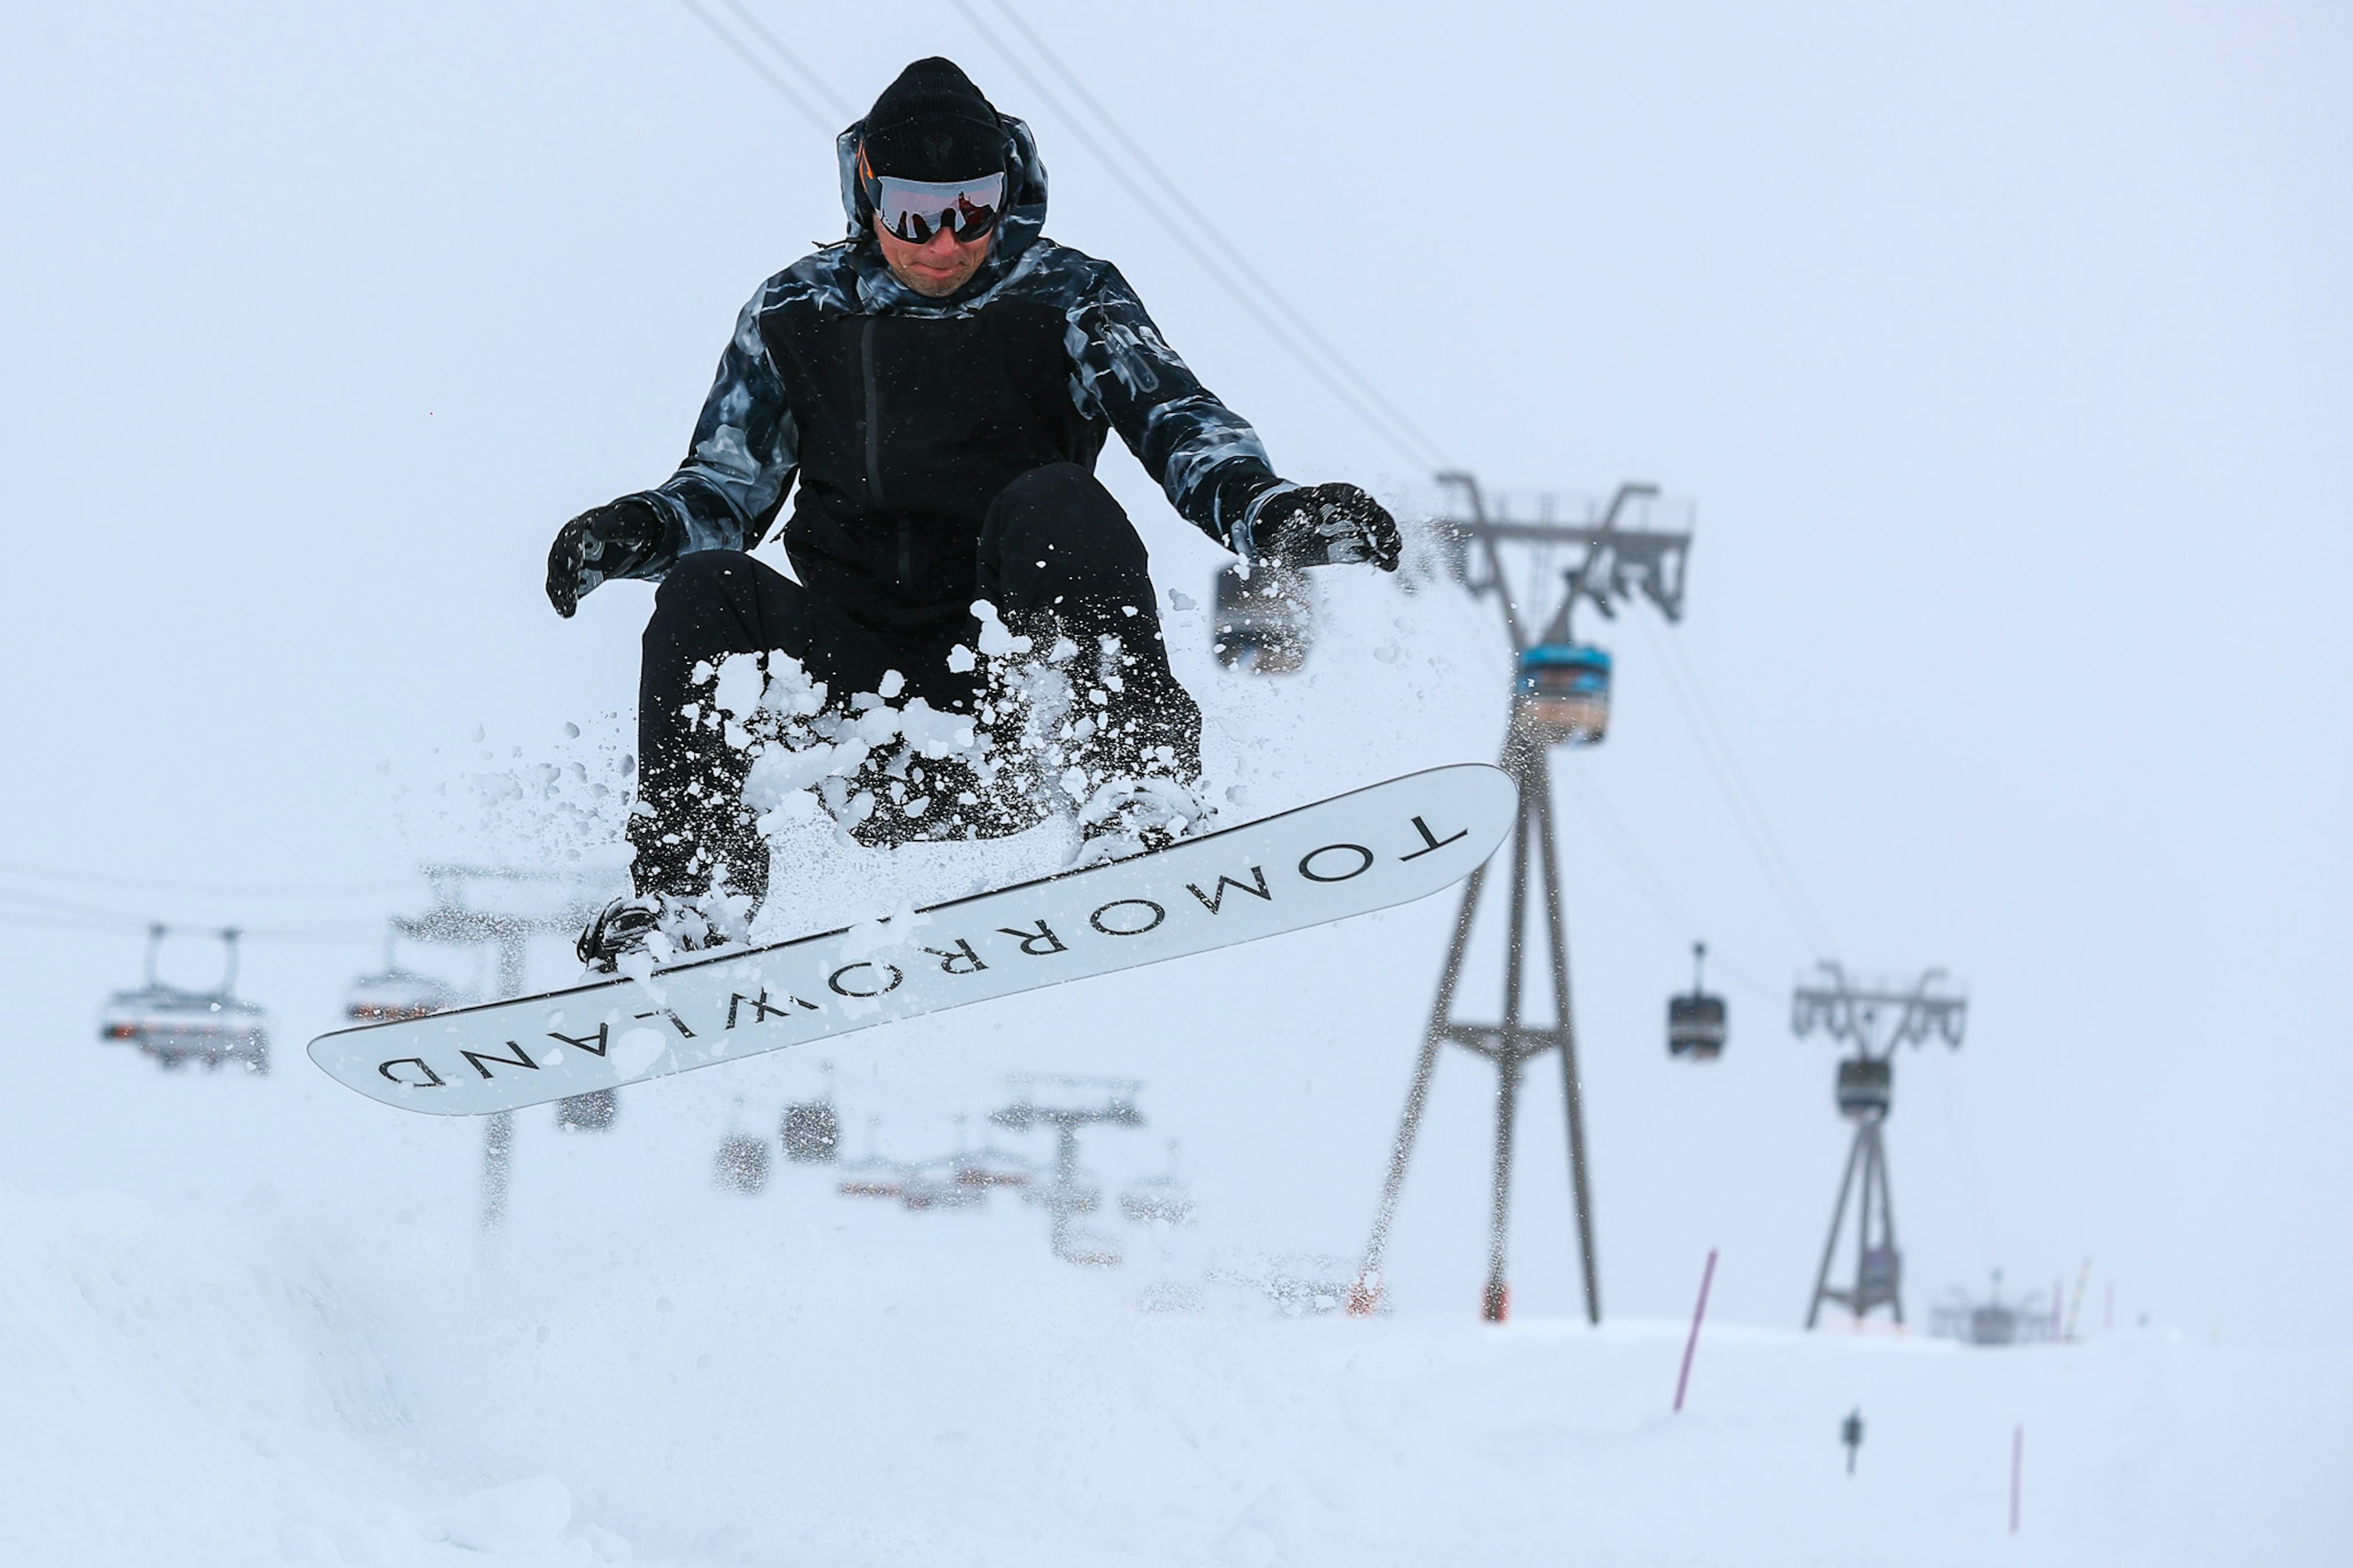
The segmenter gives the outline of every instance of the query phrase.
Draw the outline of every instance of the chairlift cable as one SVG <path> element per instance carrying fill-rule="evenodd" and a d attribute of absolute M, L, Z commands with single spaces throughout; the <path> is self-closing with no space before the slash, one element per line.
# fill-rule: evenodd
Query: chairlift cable
<path fill-rule="evenodd" d="M 1641 850 L 1640 841 L 1611 805 L 1598 781 L 1579 764 L 1571 752 L 1557 773 L 1568 783 L 1570 800 L 1597 829 L 1596 835 L 1627 872 L 1671 936 L 1681 942 L 1692 942 L 1699 927 L 1672 890 L 1672 884 Z M 1761 999 L 1778 999 L 1778 990 L 1738 965 L 1719 947 L 1710 949 L 1710 956 L 1719 972 Z"/>
<path fill-rule="evenodd" d="M 798 90 L 795 89 L 729 31 L 696 0 L 679 0 L 679 4 L 694 16 L 723 44 L 829 139 L 838 134 L 841 126 L 831 121 Z M 793 58 L 778 45 L 778 52 L 789 60 Z"/>
<path fill-rule="evenodd" d="M 1590 780 L 1572 761 L 1556 770 L 1567 785 L 1570 800 L 1594 828 L 1596 836 L 1620 865 L 1671 936 L 1686 942 L 1697 928 L 1678 899 Z"/>
<path fill-rule="evenodd" d="M 835 115 L 842 126 L 858 118 L 857 111 L 826 77 L 807 63 L 740 0 L 720 0 L 729 10 L 779 58 L 792 68 Z"/>
<path fill-rule="evenodd" d="M 1831 943 L 1830 951 L 1836 951 L 1835 939 L 1806 887 L 1748 779 L 1689 653 L 1677 639 L 1669 639 L 1668 660 L 1690 689 L 1697 713 L 1715 741 L 1733 784 L 1740 792 L 1790 888 L 1805 908 L 1820 936 Z"/>
<path fill-rule="evenodd" d="M 1676 666 L 1671 639 L 1661 637 L 1643 617 L 1636 617 L 1668 678 L 1665 683 L 1736 828 L 1801 941 L 1823 954 L 1840 951 L 1828 927 L 1805 892 L 1785 854 L 1778 853 L 1778 841 L 1754 796 L 1743 793 L 1727 740 L 1705 728 L 1693 692 L 1685 689 L 1685 678 L 1696 672 Z"/>
<path fill-rule="evenodd" d="M 1999 1260 L 2003 1254 L 1968 1126 L 1961 1083 L 1957 1076 L 1947 1093 L 1934 1096 L 1942 1109 L 1948 1136 L 1962 1169 L 1968 1203 L 1989 1265 Z"/>
<path fill-rule="evenodd" d="M 1314 355 L 1281 321 L 1243 287 L 1145 189 L 1123 162 L 1113 155 L 966 0 L 951 0 L 955 5 L 1041 100 L 1061 117 L 1065 128 L 1205 271 L 1217 283 L 1330 392 L 1373 431 L 1419 466 L 1428 461 L 1408 427 L 1393 427 Z"/>
<path fill-rule="evenodd" d="M 43 914 L 10 910 L 0 910 L 0 922 L 45 930 L 111 934 L 130 931 L 144 932 L 159 927 L 171 933 L 216 934 L 233 929 L 241 940 L 340 943 L 375 939 L 379 932 L 374 923 L 319 922 L 291 925 L 261 925 L 161 921 L 132 911 L 0 886 L 0 900 L 53 912 Z"/>
<path fill-rule="evenodd" d="M 1250 262 L 1245 253 L 1198 207 L 1110 112 L 1008 0 L 992 0 L 997 8 L 1155 183 L 1224 254 L 1237 270 L 1395 427 L 1420 449 L 1421 460 L 1436 468 L 1451 467 L 1441 449 L 1341 353 Z M 957 0 L 959 8 L 969 13 L 968 0 Z"/>
<path fill-rule="evenodd" d="M 161 892 L 223 896 L 330 898 L 377 894 L 405 890 L 407 883 L 388 881 L 322 884 L 216 882 L 97 871 L 26 861 L 0 860 L 0 875 L 31 878 L 43 880 L 83 882 Z"/>

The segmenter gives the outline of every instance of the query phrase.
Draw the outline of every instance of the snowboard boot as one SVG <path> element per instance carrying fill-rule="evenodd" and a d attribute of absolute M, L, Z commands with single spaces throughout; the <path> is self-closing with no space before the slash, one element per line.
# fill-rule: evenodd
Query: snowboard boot
<path fill-rule="evenodd" d="M 1103 784 L 1085 803 L 1075 816 L 1081 842 L 1071 862 L 1073 869 L 1165 849 L 1180 839 L 1214 831 L 1216 812 L 1198 785 L 1166 776 L 1124 777 Z"/>
<path fill-rule="evenodd" d="M 625 960 L 644 953 L 655 963 L 667 963 L 684 954 L 720 946 L 726 939 L 693 904 L 656 895 L 648 898 L 615 899 L 591 921 L 575 943 L 575 952 L 588 972 L 599 974 L 617 973 Z"/>

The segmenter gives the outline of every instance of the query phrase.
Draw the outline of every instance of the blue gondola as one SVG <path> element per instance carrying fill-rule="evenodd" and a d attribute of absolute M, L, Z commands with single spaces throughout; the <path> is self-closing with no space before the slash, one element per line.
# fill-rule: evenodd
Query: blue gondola
<path fill-rule="evenodd" d="M 1514 721 L 1524 733 L 1544 744 L 1590 745 L 1605 738 L 1609 716 L 1612 662 L 1610 653 L 1596 645 L 1564 643 L 1537 643 L 1519 655 L 1514 689 Z"/>
<path fill-rule="evenodd" d="M 211 1069 L 232 1060 L 252 1072 L 264 1073 L 269 1068 L 268 1020 L 265 1009 L 232 995 L 237 963 L 235 930 L 217 932 L 225 946 L 224 973 L 217 989 L 207 992 L 188 991 L 160 981 L 156 961 L 168 927 L 151 926 L 143 987 L 112 994 L 101 1013 L 100 1034 L 102 1042 L 133 1045 L 168 1068 L 196 1059 Z"/>

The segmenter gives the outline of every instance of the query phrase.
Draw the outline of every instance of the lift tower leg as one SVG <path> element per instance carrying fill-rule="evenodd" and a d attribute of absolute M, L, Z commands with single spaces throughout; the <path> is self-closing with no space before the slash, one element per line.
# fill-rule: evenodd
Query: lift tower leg
<path fill-rule="evenodd" d="M 1515 737 L 1507 741 L 1501 763 L 1519 790 L 1518 814 L 1512 837 L 1502 1020 L 1498 1026 L 1466 1024 L 1453 1017 L 1471 933 L 1485 883 L 1485 866 L 1467 880 L 1436 998 L 1397 1134 L 1361 1275 L 1348 1306 L 1358 1316 L 1378 1310 L 1388 1238 L 1442 1045 L 1451 1041 L 1493 1061 L 1498 1069 L 1495 1147 L 1489 1217 L 1488 1270 L 1482 1299 L 1482 1319 L 1504 1321 L 1508 1310 L 1507 1245 L 1514 1139 L 1519 1081 L 1527 1060 L 1556 1049 L 1562 1057 L 1571 1194 L 1577 1219 L 1585 1307 L 1589 1322 L 1599 1322 L 1598 1276 L 1581 1114 L 1562 890 L 1551 814 L 1549 770 L 1546 749 Z M 1548 966 L 1554 992 L 1554 1023 L 1532 1027 L 1523 1015 L 1531 868 L 1542 868 Z"/>

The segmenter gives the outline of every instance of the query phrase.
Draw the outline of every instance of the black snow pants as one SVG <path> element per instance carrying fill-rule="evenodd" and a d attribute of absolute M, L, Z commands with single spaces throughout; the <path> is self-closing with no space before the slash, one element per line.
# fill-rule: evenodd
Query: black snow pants
<path fill-rule="evenodd" d="M 903 679 L 893 703 L 922 697 L 939 711 L 974 712 L 982 675 L 950 668 L 951 650 L 980 643 L 971 601 L 989 601 L 1011 633 L 1030 637 L 1038 655 L 1065 636 L 1085 652 L 1090 668 L 1105 638 L 1117 639 L 1119 680 L 1103 686 L 1102 733 L 1120 740 L 1094 760 L 1114 770 L 1176 775 L 1189 784 L 1198 771 L 1200 710 L 1170 671 L 1141 539 L 1122 508 L 1087 468 L 1068 462 L 1031 469 L 1005 487 L 985 514 L 972 591 L 921 631 L 882 630 L 843 594 L 822 597 L 743 552 L 718 550 L 683 555 L 663 578 L 642 640 L 638 798 L 629 824 L 639 894 L 701 897 L 722 868 L 733 890 L 765 897 L 769 855 L 741 799 L 753 752 L 729 741 L 712 717 L 712 670 L 732 654 L 785 652 L 826 687 L 828 710 L 850 714 L 857 696 L 878 692 L 892 670 Z"/>

